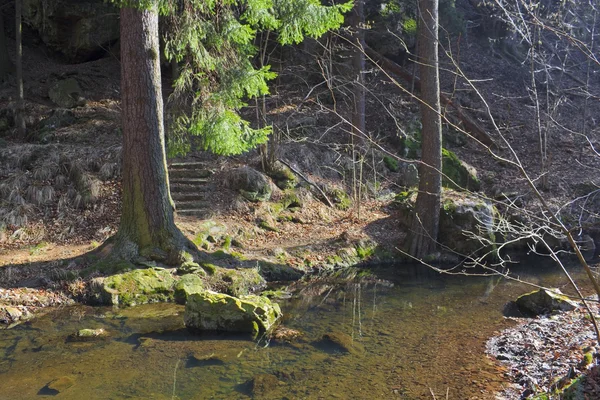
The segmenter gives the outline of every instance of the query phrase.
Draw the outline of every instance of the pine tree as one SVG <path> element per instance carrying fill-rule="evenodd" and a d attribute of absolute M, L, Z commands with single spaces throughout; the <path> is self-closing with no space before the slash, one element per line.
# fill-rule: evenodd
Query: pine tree
<path fill-rule="evenodd" d="M 276 77 L 268 65 L 257 67 L 252 62 L 257 50 L 255 43 L 257 31 L 272 31 L 280 45 L 296 44 L 302 41 L 305 36 L 318 37 L 329 30 L 339 27 L 343 22 L 343 12 L 351 10 L 352 2 L 333 6 L 322 6 L 319 0 L 230 0 L 198 1 L 188 0 L 181 3 L 167 3 L 162 10 L 170 15 L 170 30 L 166 38 L 165 52 L 168 59 L 174 59 L 179 65 L 179 76 L 175 83 L 170 103 L 171 128 L 169 134 L 171 152 L 183 153 L 189 149 L 189 143 L 185 138 L 188 133 L 202 137 L 202 148 L 221 155 L 240 154 L 265 142 L 272 129 L 268 126 L 255 129 L 239 115 L 238 111 L 245 106 L 248 99 L 268 94 L 268 81 Z"/>

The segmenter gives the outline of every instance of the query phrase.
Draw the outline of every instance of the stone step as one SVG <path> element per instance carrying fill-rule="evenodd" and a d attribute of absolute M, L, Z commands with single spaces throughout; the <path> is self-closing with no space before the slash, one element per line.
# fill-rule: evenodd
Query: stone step
<path fill-rule="evenodd" d="M 210 203 L 206 201 L 175 201 L 176 206 L 177 210 L 199 209 L 208 209 L 210 205 Z"/>
<path fill-rule="evenodd" d="M 206 163 L 202 162 L 174 162 L 168 165 L 169 170 L 178 170 L 185 169 L 183 170 L 196 169 L 205 169 L 209 167 L 210 165 Z"/>
<path fill-rule="evenodd" d="M 177 194 L 181 194 L 185 193 L 187 194 L 192 193 L 196 194 L 202 192 L 203 192 L 204 187 L 196 185 L 192 185 L 176 183 L 175 184 L 171 183 L 170 187 L 172 195 Z"/>
<path fill-rule="evenodd" d="M 206 218 L 210 218 L 212 216 L 211 212 L 205 209 L 187 209 L 185 210 L 178 210 L 177 209 L 176 214 L 183 216 L 192 216 L 204 219 Z"/>
<path fill-rule="evenodd" d="M 174 178 L 170 179 L 170 183 L 173 184 L 177 184 L 196 185 L 202 185 L 207 183 L 210 181 L 206 178 L 190 178 L 187 177 L 183 178 Z"/>
<path fill-rule="evenodd" d="M 169 175 L 171 179 L 184 178 L 206 178 L 210 177 L 213 173 L 212 171 L 204 169 L 178 169 L 174 170 L 170 170 Z"/>
<path fill-rule="evenodd" d="M 201 191 L 187 192 L 178 192 L 172 191 L 171 194 L 172 198 L 177 202 L 195 201 L 199 201 L 207 199 L 206 192 Z"/>

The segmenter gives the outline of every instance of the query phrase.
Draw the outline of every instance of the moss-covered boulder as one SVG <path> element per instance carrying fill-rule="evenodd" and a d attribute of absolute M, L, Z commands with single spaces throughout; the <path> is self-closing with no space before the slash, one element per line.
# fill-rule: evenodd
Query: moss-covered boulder
<path fill-rule="evenodd" d="M 443 174 L 442 181 L 442 186 L 456 190 L 461 190 L 478 191 L 480 188 L 480 182 L 476 175 L 476 172 L 474 168 L 463 162 L 451 151 L 443 148 L 442 153 L 442 170 Z"/>
<path fill-rule="evenodd" d="M 578 304 L 562 294 L 559 289 L 547 290 L 542 289 L 522 295 L 516 299 L 516 304 L 523 315 L 532 317 L 540 315 L 549 314 L 558 311 L 571 311 L 577 308 Z"/>
<path fill-rule="evenodd" d="M 99 302 L 105 304 L 129 306 L 154 302 L 170 301 L 173 300 L 173 288 L 176 281 L 169 270 L 149 268 L 147 269 L 139 269 L 119 274 L 113 275 L 98 281 L 95 283 Z"/>
<path fill-rule="evenodd" d="M 442 244 L 455 252 L 466 256 L 494 250 L 496 240 L 494 226 L 496 211 L 491 202 L 472 195 L 450 190 L 444 190 L 440 209 L 439 240 Z"/>
<path fill-rule="evenodd" d="M 261 201 L 268 201 L 271 197 L 272 189 L 270 180 L 262 173 L 250 167 L 247 166 L 238 168 L 231 170 L 226 178 L 228 186 L 239 191 L 242 196 L 248 200 L 256 202 Z"/>
<path fill-rule="evenodd" d="M 205 290 L 203 281 L 199 275 L 195 274 L 186 274 L 181 277 L 174 285 L 174 299 L 176 303 L 181 304 L 185 304 L 189 295 L 194 293 L 198 293 Z"/>
<path fill-rule="evenodd" d="M 101 339 L 105 339 L 109 337 L 108 333 L 105 329 L 101 328 L 95 329 L 88 328 L 84 328 L 79 330 L 73 334 L 69 336 L 68 340 L 71 341 L 81 342 L 84 341 L 91 341 Z"/>
<path fill-rule="evenodd" d="M 50 88 L 48 95 L 53 102 L 60 107 L 65 108 L 71 108 L 85 105 L 85 100 L 83 97 L 83 93 L 77 80 L 73 78 L 69 78 L 57 82 Z"/>
<path fill-rule="evenodd" d="M 217 270 L 213 276 L 209 280 L 210 284 L 219 291 L 238 297 L 254 293 L 265 288 L 267 283 L 257 268 L 240 268 L 232 269 L 222 268 Z"/>
<path fill-rule="evenodd" d="M 445 189 L 442 192 L 438 240 L 443 246 L 463 256 L 474 255 L 479 255 L 486 251 L 492 254 L 495 247 L 496 239 L 494 228 L 494 224 L 497 212 L 491 202 L 471 194 Z M 409 191 L 396 194 L 395 203 L 400 211 L 402 223 L 406 228 L 410 228 L 414 214 L 414 207 L 417 195 L 417 191 Z"/>
<path fill-rule="evenodd" d="M 239 298 L 211 291 L 203 291 L 199 293 L 190 294 L 187 300 L 185 311 L 184 320 L 186 327 L 193 332 L 212 331 L 242 332 L 256 335 L 260 332 L 268 332 L 274 327 L 282 315 L 279 305 L 271 302 L 267 297 L 251 295 Z"/>
<path fill-rule="evenodd" d="M 271 171 L 269 171 L 269 175 L 273 180 L 276 186 L 283 190 L 290 189 L 295 187 L 297 183 L 297 179 L 295 175 L 292 170 L 281 162 L 277 161 L 273 167 Z"/>

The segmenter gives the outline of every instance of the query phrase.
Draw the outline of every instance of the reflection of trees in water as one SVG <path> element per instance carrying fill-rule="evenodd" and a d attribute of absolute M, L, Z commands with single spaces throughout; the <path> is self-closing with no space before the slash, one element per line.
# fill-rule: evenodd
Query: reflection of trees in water
<path fill-rule="evenodd" d="M 382 287 L 388 288 L 395 286 L 391 282 L 375 278 L 371 275 L 355 269 L 315 278 L 308 282 L 298 282 L 289 288 L 294 294 L 285 306 L 288 323 L 292 322 L 301 326 L 308 331 L 323 333 L 326 329 L 342 331 L 354 339 L 362 338 L 367 317 L 371 320 L 371 327 L 378 308 L 378 303 Z M 327 318 L 322 318 L 325 313 Z"/>

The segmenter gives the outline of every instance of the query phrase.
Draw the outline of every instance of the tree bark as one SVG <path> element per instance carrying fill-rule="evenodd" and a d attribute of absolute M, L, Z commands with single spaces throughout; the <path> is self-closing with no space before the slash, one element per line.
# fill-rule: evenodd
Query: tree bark
<path fill-rule="evenodd" d="M 422 258 L 436 251 L 438 234 L 441 197 L 441 190 L 442 148 L 440 94 L 438 59 L 438 0 L 419 0 L 419 11 L 420 17 L 418 30 L 419 50 L 418 58 L 420 63 L 421 89 L 421 96 L 422 102 L 420 107 L 422 126 L 422 158 L 419 170 L 420 174 L 419 189 L 415 206 L 415 214 L 412 226 L 413 235 L 410 247 L 410 254 L 418 258 Z"/>
<path fill-rule="evenodd" d="M 119 231 L 108 246 L 113 255 L 120 258 L 133 259 L 138 256 L 170 264 L 176 264 L 183 261 L 184 251 L 198 252 L 196 248 L 182 233 L 174 223 L 174 207 L 170 196 L 166 161 L 160 69 L 158 30 L 158 16 L 155 10 L 141 10 L 129 8 L 121 8 L 121 76 L 123 151 L 122 210 Z"/>
<path fill-rule="evenodd" d="M 17 137 L 20 139 L 25 139 L 26 135 L 26 127 L 24 117 L 24 93 L 23 82 L 22 59 L 22 0 L 15 0 L 15 26 L 16 48 L 16 61 L 15 59 L 16 69 L 17 97 L 17 101 L 15 113 L 15 126 L 17 130 Z"/>
<path fill-rule="evenodd" d="M 13 72 L 14 67 L 10 61 L 8 54 L 6 39 L 6 35 L 4 27 L 4 21 L 2 15 L 0 11 L 0 82 L 6 80 L 9 74 Z"/>
<path fill-rule="evenodd" d="M 364 85 L 365 55 L 364 53 L 365 43 L 363 26 L 364 22 L 364 0 L 356 0 L 353 12 L 353 27 L 354 31 L 353 38 L 354 44 L 360 47 L 354 49 L 352 63 L 354 78 L 354 107 L 352 117 L 352 133 L 354 137 L 359 138 L 357 142 L 362 144 L 366 142 L 364 135 L 366 135 L 365 112 L 365 92 Z"/>

